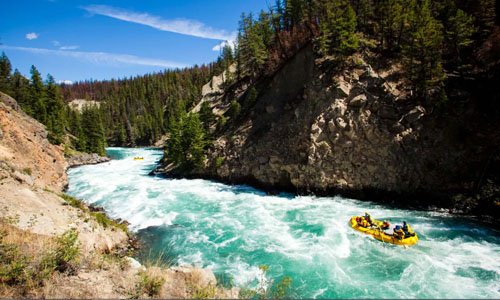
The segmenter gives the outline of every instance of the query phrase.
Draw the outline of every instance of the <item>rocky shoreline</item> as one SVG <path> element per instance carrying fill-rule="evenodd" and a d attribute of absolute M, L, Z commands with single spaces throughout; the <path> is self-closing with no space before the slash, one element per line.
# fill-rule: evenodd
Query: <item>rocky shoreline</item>
<path fill-rule="evenodd" d="M 111 159 L 108 157 L 104 157 L 99 155 L 95 153 L 78 153 L 80 154 L 73 155 L 65 159 L 68 163 L 68 168 L 76 167 L 86 165 L 101 164 L 99 163 L 109 162 Z"/>

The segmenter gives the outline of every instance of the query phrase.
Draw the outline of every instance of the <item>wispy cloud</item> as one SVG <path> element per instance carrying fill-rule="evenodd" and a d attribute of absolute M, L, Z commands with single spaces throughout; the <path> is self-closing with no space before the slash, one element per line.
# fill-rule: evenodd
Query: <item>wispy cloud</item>
<path fill-rule="evenodd" d="M 40 36 L 37 33 L 33 32 L 29 33 L 28 33 L 25 35 L 26 39 L 31 40 L 37 39 Z"/>
<path fill-rule="evenodd" d="M 73 45 L 69 46 L 62 46 L 58 49 L 63 50 L 75 50 L 79 48 L 79 46 L 77 45 Z"/>
<path fill-rule="evenodd" d="M 129 22 L 145 25 L 163 31 L 171 32 L 203 38 L 227 41 L 235 40 L 236 33 L 229 33 L 223 30 L 214 29 L 196 20 L 180 19 L 166 20 L 156 16 L 150 15 L 146 13 L 140 13 L 121 9 L 105 5 L 90 5 L 88 6 L 82 6 L 83 9 L 92 14 L 96 14 L 105 16 Z"/>
<path fill-rule="evenodd" d="M 58 40 L 53 40 L 52 43 L 54 46 L 59 48 L 59 50 L 75 50 L 79 48 L 81 47 L 77 45 L 62 45 L 61 42 L 57 41 Z"/>
<path fill-rule="evenodd" d="M 44 55 L 53 55 L 84 60 L 97 64 L 120 65 L 122 64 L 148 66 L 154 66 L 168 68 L 183 68 L 187 66 L 181 63 L 157 59 L 147 58 L 124 54 L 120 54 L 101 52 L 91 52 L 73 51 L 55 50 L 40 48 L 20 47 L 14 46 L 0 45 L 0 49 L 14 50 Z"/>

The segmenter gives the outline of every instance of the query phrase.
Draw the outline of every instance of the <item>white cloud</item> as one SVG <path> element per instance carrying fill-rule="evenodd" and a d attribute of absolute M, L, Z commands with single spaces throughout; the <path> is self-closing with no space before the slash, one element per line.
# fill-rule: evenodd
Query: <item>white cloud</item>
<path fill-rule="evenodd" d="M 29 33 L 28 33 L 25 35 L 26 39 L 31 40 L 37 39 L 40 36 L 37 33 L 33 32 Z"/>
<path fill-rule="evenodd" d="M 79 48 L 81 46 L 75 45 L 62 45 L 60 41 L 55 40 L 51 42 L 54 46 L 59 48 L 59 50 L 75 50 Z"/>
<path fill-rule="evenodd" d="M 56 82 L 59 84 L 72 85 L 73 83 L 73 81 L 69 80 L 60 80 Z"/>
<path fill-rule="evenodd" d="M 213 51 L 217 51 L 218 52 L 222 50 L 226 45 L 229 45 L 233 50 L 235 46 L 235 41 L 233 40 L 226 41 L 228 40 L 226 40 L 217 45 L 212 48 Z"/>
<path fill-rule="evenodd" d="M 139 13 L 125 10 L 104 5 L 91 5 L 82 7 L 85 10 L 90 13 L 106 16 L 124 21 L 136 23 L 152 27 L 159 30 L 203 38 L 219 40 L 234 40 L 236 36 L 236 33 L 229 33 L 223 30 L 214 29 L 198 21 L 194 20 L 181 19 L 165 20 L 159 17 L 150 15 L 146 13 Z"/>
<path fill-rule="evenodd" d="M 79 48 L 79 46 L 77 45 L 74 45 L 70 46 L 62 46 L 58 49 L 63 50 L 75 50 Z"/>
<path fill-rule="evenodd" d="M 154 66 L 168 68 L 183 68 L 187 66 L 181 63 L 163 60 L 159 59 L 145 58 L 132 55 L 101 52 L 93 52 L 71 51 L 55 50 L 40 48 L 35 48 L 23 47 L 0 45 L 0 48 L 21 51 L 37 54 L 46 55 L 53 55 L 65 57 L 69 57 L 89 61 L 98 64 L 106 64 L 115 66 L 125 64 L 131 65 Z"/>

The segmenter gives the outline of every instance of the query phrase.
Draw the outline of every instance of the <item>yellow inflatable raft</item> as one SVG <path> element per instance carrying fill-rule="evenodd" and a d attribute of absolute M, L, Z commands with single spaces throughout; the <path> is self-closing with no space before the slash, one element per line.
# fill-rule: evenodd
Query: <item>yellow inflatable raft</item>
<path fill-rule="evenodd" d="M 134 160 L 144 160 L 144 158 L 142 157 L 134 157 Z"/>
<path fill-rule="evenodd" d="M 384 242 L 389 243 L 396 245 L 403 246 L 412 246 L 418 242 L 418 237 L 416 232 L 414 236 L 408 237 L 403 239 L 399 239 L 390 234 L 388 234 L 381 230 L 383 222 L 377 220 L 373 220 L 373 222 L 377 227 L 364 227 L 359 225 L 356 218 L 362 218 L 359 216 L 355 216 L 350 219 L 350 224 L 352 228 L 356 230 L 372 236 L 376 239 Z"/>

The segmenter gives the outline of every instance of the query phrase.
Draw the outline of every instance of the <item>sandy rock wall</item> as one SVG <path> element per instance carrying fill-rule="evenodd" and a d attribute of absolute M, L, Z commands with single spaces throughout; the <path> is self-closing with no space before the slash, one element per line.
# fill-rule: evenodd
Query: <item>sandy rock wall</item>
<path fill-rule="evenodd" d="M 66 170 L 67 164 L 61 147 L 50 144 L 47 138 L 47 132 L 44 126 L 20 110 L 15 100 L 0 92 L 0 169 L 2 169 L 2 176 L 13 176 L 19 181 L 27 183 L 29 185 L 57 190 L 61 190 L 67 183 Z"/>

